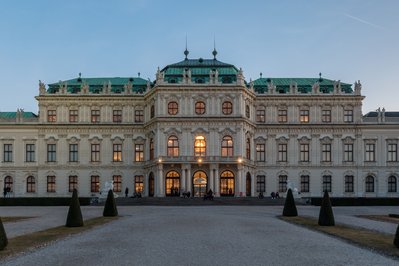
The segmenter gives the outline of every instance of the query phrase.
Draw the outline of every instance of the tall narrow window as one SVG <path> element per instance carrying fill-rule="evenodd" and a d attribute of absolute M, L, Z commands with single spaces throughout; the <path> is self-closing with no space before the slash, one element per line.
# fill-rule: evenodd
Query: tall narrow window
<path fill-rule="evenodd" d="M 50 122 L 56 122 L 57 120 L 56 110 L 48 110 L 47 113 L 47 121 Z"/>
<path fill-rule="evenodd" d="M 351 123 L 349 122 L 353 122 L 353 110 L 344 110 L 344 122 Z"/>
<path fill-rule="evenodd" d="M 135 144 L 135 161 L 138 162 L 144 161 L 144 144 Z"/>
<path fill-rule="evenodd" d="M 259 109 L 257 110 L 256 111 L 256 122 L 263 123 L 265 122 L 265 110 L 263 109 Z"/>
<path fill-rule="evenodd" d="M 344 161 L 347 162 L 353 162 L 353 144 L 344 144 Z"/>
<path fill-rule="evenodd" d="M 323 191 L 331 192 L 332 190 L 332 184 L 331 175 L 325 175 L 323 176 L 323 180 L 322 187 Z"/>
<path fill-rule="evenodd" d="M 56 177 L 54 176 L 47 176 L 47 192 L 56 192 Z"/>
<path fill-rule="evenodd" d="M 78 189 L 78 177 L 75 175 L 71 175 L 73 176 L 69 176 L 69 192 L 73 192 L 74 189 Z"/>
<path fill-rule="evenodd" d="M 287 190 L 287 175 L 280 175 L 278 181 L 279 179 L 279 192 L 286 192 Z"/>
<path fill-rule="evenodd" d="M 113 144 L 113 161 L 116 162 L 121 162 L 122 160 L 122 144 Z"/>
<path fill-rule="evenodd" d="M 325 123 L 330 123 L 331 121 L 331 110 L 322 110 L 322 122 Z"/>
<path fill-rule="evenodd" d="M 264 175 L 258 175 L 256 181 L 257 179 L 256 190 L 258 193 L 262 192 L 262 193 L 266 191 L 265 179 L 266 179 Z"/>
<path fill-rule="evenodd" d="M 201 101 L 199 101 L 195 103 L 195 112 L 198 116 L 199 115 L 205 114 L 206 108 L 205 110 L 206 106 L 205 108 L 205 103 Z"/>
<path fill-rule="evenodd" d="M 329 144 L 322 144 L 322 161 L 325 162 L 331 162 L 331 144 L 327 143 Z"/>
<path fill-rule="evenodd" d="M 99 162 L 100 160 L 100 144 L 91 144 L 91 162 Z"/>
<path fill-rule="evenodd" d="M 300 110 L 300 122 L 303 123 L 309 123 L 309 110 Z"/>
<path fill-rule="evenodd" d="M 397 192 L 397 178 L 394 176 L 389 176 L 388 181 L 388 192 Z"/>
<path fill-rule="evenodd" d="M 170 102 L 168 104 L 168 114 L 171 115 L 176 115 L 178 112 L 178 103 L 174 101 Z"/>
<path fill-rule="evenodd" d="M 372 144 L 369 143 L 365 144 L 365 161 L 368 162 L 374 162 L 375 160 L 375 144 Z"/>
<path fill-rule="evenodd" d="M 113 191 L 116 192 L 121 192 L 122 190 L 122 179 L 121 175 L 113 175 Z"/>
<path fill-rule="evenodd" d="M 256 144 L 256 160 L 259 162 L 264 162 L 265 160 L 265 144 L 261 143 L 263 144 Z"/>
<path fill-rule="evenodd" d="M 370 176 L 367 176 L 366 179 L 365 184 L 366 182 L 365 186 L 366 184 L 366 192 L 374 192 L 374 177 Z"/>
<path fill-rule="evenodd" d="M 150 145 L 149 149 L 150 155 L 149 153 L 150 160 L 153 160 L 154 158 L 154 141 L 151 137 L 150 142 L 149 146 Z"/>
<path fill-rule="evenodd" d="M 178 157 L 179 155 L 179 142 L 177 137 L 175 136 L 171 136 L 168 138 L 167 147 L 167 156 L 170 157 Z"/>
<path fill-rule="evenodd" d="M 94 123 L 99 123 L 100 121 L 100 110 L 91 110 L 91 122 Z"/>
<path fill-rule="evenodd" d="M 144 122 L 144 114 L 143 110 L 135 110 L 135 121 L 136 123 L 140 123 Z"/>
<path fill-rule="evenodd" d="M 233 155 L 233 140 L 231 136 L 224 136 L 222 140 L 221 147 L 221 156 L 224 157 L 232 157 Z"/>
<path fill-rule="evenodd" d="M 250 140 L 251 139 L 247 138 L 246 143 L 246 159 L 251 160 L 251 145 Z"/>
<path fill-rule="evenodd" d="M 78 144 L 70 144 L 69 147 L 69 162 L 78 162 Z"/>
<path fill-rule="evenodd" d="M 150 110 L 150 118 L 154 118 L 155 116 L 155 106 L 153 105 L 151 105 Z"/>
<path fill-rule="evenodd" d="M 229 101 L 225 101 L 224 103 L 223 101 L 222 108 L 222 112 L 224 115 L 228 115 L 232 114 L 232 103 Z"/>
<path fill-rule="evenodd" d="M 13 145 L 11 144 L 4 144 L 4 154 L 3 158 L 4 160 L 2 161 L 7 162 L 12 162 L 13 160 Z"/>
<path fill-rule="evenodd" d="M 396 162 L 397 160 L 397 144 L 395 143 L 389 143 L 387 147 L 388 154 L 387 155 L 387 161 L 390 162 Z"/>
<path fill-rule="evenodd" d="M 246 105 L 245 108 L 245 114 L 247 118 L 250 118 L 250 109 L 249 105 Z"/>
<path fill-rule="evenodd" d="M 140 175 L 136 175 L 138 176 L 135 176 L 135 187 L 134 191 L 137 193 L 143 193 L 144 189 L 144 176 Z"/>
<path fill-rule="evenodd" d="M 287 162 L 287 144 L 278 144 L 278 161 L 281 162 Z"/>
<path fill-rule="evenodd" d="M 345 178 L 345 192 L 352 193 L 350 192 L 354 192 L 354 179 L 353 175 L 346 175 Z"/>
<path fill-rule="evenodd" d="M 285 109 L 282 109 L 278 110 L 278 122 L 281 123 L 286 123 L 288 120 L 287 110 Z"/>
<path fill-rule="evenodd" d="M 122 110 L 113 110 L 113 122 L 116 123 L 121 123 L 122 121 Z"/>
<path fill-rule="evenodd" d="M 309 144 L 305 143 L 307 144 L 300 144 L 300 161 L 303 162 L 309 162 Z"/>
<path fill-rule="evenodd" d="M 35 144 L 26 144 L 26 159 L 25 157 L 26 162 L 34 162 L 35 160 Z"/>
<path fill-rule="evenodd" d="M 78 122 L 78 110 L 69 110 L 69 122 Z"/>
<path fill-rule="evenodd" d="M 47 162 L 56 162 L 56 144 L 47 144 Z"/>
<path fill-rule="evenodd" d="M 28 176 L 27 179 L 27 191 L 28 193 L 32 193 L 36 192 L 36 191 L 35 187 L 36 189 L 35 177 L 31 176 Z"/>
<path fill-rule="evenodd" d="M 100 184 L 100 177 L 97 175 L 92 175 L 91 178 L 91 192 L 94 193 L 99 192 Z"/>
<path fill-rule="evenodd" d="M 202 136 L 198 136 L 195 138 L 194 149 L 194 156 L 199 157 L 204 157 L 206 154 L 206 145 L 205 138 Z"/>
<path fill-rule="evenodd" d="M 309 175 L 302 175 L 301 178 L 301 192 L 309 192 L 310 182 L 310 180 Z"/>

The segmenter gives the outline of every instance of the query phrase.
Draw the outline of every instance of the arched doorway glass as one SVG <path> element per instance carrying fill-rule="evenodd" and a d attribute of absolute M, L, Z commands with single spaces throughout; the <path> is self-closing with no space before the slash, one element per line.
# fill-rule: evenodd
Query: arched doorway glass
<path fill-rule="evenodd" d="M 205 172 L 203 171 L 198 171 L 194 173 L 193 180 L 193 196 L 196 197 L 201 197 L 205 195 L 207 191 L 207 176 Z"/>
<path fill-rule="evenodd" d="M 251 196 L 251 176 L 249 172 L 248 172 L 246 176 L 246 196 L 249 197 Z"/>
<path fill-rule="evenodd" d="M 149 197 L 153 197 L 155 193 L 154 194 L 155 189 L 154 184 L 154 176 L 152 172 L 149 175 L 149 181 L 148 190 L 149 188 L 148 195 Z"/>
<path fill-rule="evenodd" d="M 220 180 L 220 190 L 221 196 L 234 196 L 235 191 L 234 178 L 234 174 L 230 171 L 225 171 L 221 173 Z"/>
<path fill-rule="evenodd" d="M 180 175 L 178 172 L 174 171 L 171 171 L 167 173 L 166 178 L 166 196 L 179 196 L 180 194 Z"/>

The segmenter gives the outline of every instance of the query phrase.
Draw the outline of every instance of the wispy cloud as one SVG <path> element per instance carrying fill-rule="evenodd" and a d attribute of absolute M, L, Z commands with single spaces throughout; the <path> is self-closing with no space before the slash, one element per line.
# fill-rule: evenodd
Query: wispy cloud
<path fill-rule="evenodd" d="M 346 13 L 343 13 L 343 15 L 345 15 L 347 17 L 362 23 L 373 27 L 379 29 L 384 30 L 386 29 L 376 24 L 369 22 L 358 17 L 356 17 Z"/>

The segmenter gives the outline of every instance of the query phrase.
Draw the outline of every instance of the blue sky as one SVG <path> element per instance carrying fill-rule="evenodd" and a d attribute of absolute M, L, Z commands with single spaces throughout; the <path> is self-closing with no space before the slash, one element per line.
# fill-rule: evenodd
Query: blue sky
<path fill-rule="evenodd" d="M 168 0 L 106 1 L 96 0 L 64 1 L 46 0 L 25 1 L 19 0 L 1 0 L 0 5 L 0 96 L 0 111 L 14 111 L 18 108 L 23 108 L 27 111 L 37 112 L 37 104 L 34 96 L 38 94 L 38 79 L 43 80 L 46 84 L 77 77 L 80 71 L 83 77 L 137 76 L 140 71 L 141 77 L 154 79 L 157 68 L 182 60 L 186 35 L 188 40 L 189 58 L 212 58 L 213 42 L 215 35 L 219 60 L 243 68 L 246 80 L 258 78 L 261 71 L 264 77 L 317 77 L 320 71 L 324 77 L 349 83 L 360 79 L 363 85 L 362 93 L 366 96 L 363 107 L 363 113 L 382 107 L 392 111 L 399 111 L 397 100 L 399 96 L 399 15 L 399 0 L 380 0 L 286 1 L 282 0 L 270 1 L 260 0 L 198 1 Z"/>

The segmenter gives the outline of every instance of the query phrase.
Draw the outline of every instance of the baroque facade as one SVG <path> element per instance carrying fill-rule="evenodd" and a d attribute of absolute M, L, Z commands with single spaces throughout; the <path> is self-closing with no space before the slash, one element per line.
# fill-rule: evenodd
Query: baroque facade
<path fill-rule="evenodd" d="M 399 132 L 399 113 L 380 110 L 362 115 L 361 83 L 357 82 L 353 85 L 320 77 L 316 78 L 262 78 L 246 82 L 242 70 L 217 60 L 215 50 L 213 59 L 187 59 L 188 50 L 184 60 L 157 70 L 155 81 L 145 80 L 139 77 L 115 78 L 77 78 L 46 85 L 40 81 L 38 97 L 39 115 L 22 111 L 0 113 L 0 188 L 9 188 L 9 195 L 17 197 L 48 197 L 67 196 L 77 187 L 81 196 L 90 196 L 98 193 L 107 181 L 114 181 L 114 191 L 122 195 L 127 187 L 131 193 L 139 192 L 148 197 L 180 196 L 182 192 L 190 191 L 193 196 L 202 196 L 209 188 L 218 196 L 254 197 L 260 193 L 285 192 L 288 186 L 297 189 L 303 197 L 321 196 L 325 189 L 334 197 L 397 197 L 399 172 L 398 150 Z"/>

